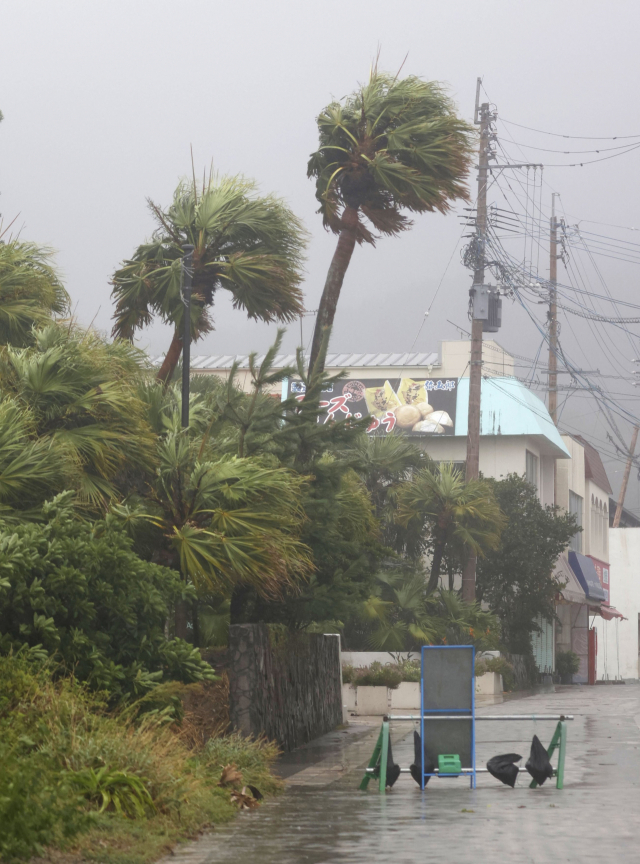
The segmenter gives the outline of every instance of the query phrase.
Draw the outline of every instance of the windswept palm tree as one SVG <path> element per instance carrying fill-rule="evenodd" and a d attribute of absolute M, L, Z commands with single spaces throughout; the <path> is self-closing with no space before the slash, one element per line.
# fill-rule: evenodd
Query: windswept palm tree
<path fill-rule="evenodd" d="M 302 224 L 282 200 L 272 195 L 260 196 L 254 182 L 241 176 L 211 176 L 199 191 L 194 183 L 180 182 L 170 205 L 166 210 L 149 201 L 157 227 L 150 242 L 140 245 L 130 260 L 125 261 L 113 276 L 113 294 L 116 304 L 113 336 L 132 339 L 136 330 L 148 325 L 155 315 L 173 327 L 174 335 L 157 377 L 165 384 L 169 382 L 181 356 L 184 306 L 181 294 L 183 244 L 193 244 L 193 284 L 191 308 L 191 336 L 195 341 L 212 330 L 214 325 L 211 310 L 217 290 L 223 288 L 231 292 L 234 307 L 244 309 L 249 318 L 268 322 L 293 320 L 303 310 L 302 295 L 299 287 L 306 234 Z"/>
<path fill-rule="evenodd" d="M 33 345 L 22 349 L 7 347 L 0 354 L 0 389 L 4 398 L 11 398 L 27 412 L 29 425 L 40 441 L 58 449 L 59 456 L 64 456 L 66 477 L 59 489 L 73 489 L 78 492 L 80 500 L 94 509 L 104 509 L 109 501 L 117 496 L 123 473 L 133 466 L 137 469 L 152 469 L 153 436 L 147 422 L 145 407 L 137 396 L 136 385 L 143 376 L 144 359 L 142 353 L 126 342 L 109 343 L 96 334 L 66 323 L 50 325 L 33 333 Z"/>
<path fill-rule="evenodd" d="M 14 239 L 5 243 L 0 240 L 0 344 L 22 347 L 32 342 L 32 328 L 46 325 L 54 315 L 63 315 L 69 311 L 69 297 L 52 262 L 53 251 L 30 242 L 22 242 Z"/>
<path fill-rule="evenodd" d="M 427 591 L 431 593 L 437 588 L 444 554 L 448 546 L 463 547 L 477 555 L 482 555 L 486 550 L 497 548 L 502 530 L 506 521 L 497 501 L 491 484 L 483 478 L 466 483 L 461 472 L 450 463 L 419 471 L 410 482 L 405 483 L 399 492 L 397 520 L 402 525 L 406 526 L 415 521 L 430 530 L 433 543 L 433 554 Z"/>
<path fill-rule="evenodd" d="M 64 480 L 66 455 L 63 449 L 50 440 L 37 436 L 32 413 L 16 400 L 5 396 L 0 403 L 0 515 L 4 521 L 20 521 L 38 513 L 44 500 L 55 495 L 62 487 Z"/>
<path fill-rule="evenodd" d="M 181 430 L 179 401 L 172 387 L 165 391 L 164 405 L 159 412 L 156 397 L 161 385 L 146 389 L 146 397 L 160 432 L 157 443 L 157 470 L 154 482 L 149 484 L 143 500 L 134 500 L 113 508 L 113 513 L 128 522 L 133 529 L 143 521 L 163 530 L 158 545 L 161 562 L 180 571 L 185 585 L 193 585 L 200 594 L 231 598 L 231 612 L 238 589 L 251 589 L 264 598 L 276 598 L 312 571 L 310 549 L 299 540 L 305 518 L 301 500 L 307 479 L 287 468 L 275 467 L 259 458 L 240 458 L 218 450 L 218 441 L 209 435 L 209 422 L 200 397 L 196 396 L 189 429 Z M 176 636 L 186 637 L 187 609 L 183 602 L 176 607 Z"/>
<path fill-rule="evenodd" d="M 316 194 L 325 227 L 340 236 L 327 276 L 317 316 L 311 351 L 310 368 L 317 362 L 324 331 L 332 327 L 343 282 L 356 243 L 375 243 L 375 232 L 392 236 L 408 229 L 412 223 L 404 212 L 448 212 L 452 201 L 467 197 L 465 179 L 469 168 L 474 137 L 473 128 L 458 116 L 453 102 L 447 97 L 441 85 L 412 76 L 403 79 L 381 72 L 374 65 L 368 82 L 341 102 L 332 102 L 318 115 L 319 147 L 308 162 L 308 176 L 316 179 Z"/>

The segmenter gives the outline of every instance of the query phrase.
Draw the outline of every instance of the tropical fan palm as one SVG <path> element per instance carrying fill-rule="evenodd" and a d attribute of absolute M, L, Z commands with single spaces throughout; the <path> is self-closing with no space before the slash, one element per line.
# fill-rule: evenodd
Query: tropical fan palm
<path fill-rule="evenodd" d="M 370 596 L 363 607 L 364 617 L 375 625 L 369 637 L 371 646 L 376 650 L 403 651 L 415 645 L 428 644 L 434 641 L 436 634 L 435 622 L 431 618 L 427 609 L 425 580 L 423 574 L 418 572 L 377 573 L 375 593 Z"/>
<path fill-rule="evenodd" d="M 183 244 L 193 244 L 193 285 L 191 309 L 191 335 L 196 340 L 213 329 L 211 310 L 217 289 L 224 288 L 232 293 L 234 307 L 244 309 L 249 317 L 267 322 L 291 320 L 302 311 L 302 297 L 299 286 L 306 235 L 301 223 L 282 200 L 272 195 L 260 196 L 255 183 L 240 176 L 212 176 L 199 193 L 194 183 L 181 182 L 175 191 L 172 204 L 165 210 L 149 202 L 157 227 L 151 242 L 139 246 L 131 260 L 126 261 L 113 277 L 113 295 L 116 302 L 114 336 L 132 339 L 136 330 L 149 324 L 155 314 L 174 327 L 174 337 L 157 377 L 165 383 L 170 380 L 181 355 L 184 307 L 181 291 Z"/>
<path fill-rule="evenodd" d="M 332 326 L 343 281 L 356 243 L 375 243 L 374 231 L 393 236 L 410 227 L 411 223 L 404 212 L 448 212 L 451 201 L 468 196 L 465 181 L 472 152 L 473 128 L 457 116 L 454 105 L 438 83 L 424 81 L 414 75 L 403 79 L 380 72 L 374 67 L 367 83 L 341 102 L 332 102 L 317 118 L 320 145 L 308 162 L 308 176 L 316 179 L 316 193 L 325 226 L 340 236 L 327 277 L 317 316 L 310 361 L 312 369 L 317 360 L 324 331 Z"/>
<path fill-rule="evenodd" d="M 165 405 L 161 409 L 150 386 L 145 396 L 162 431 L 158 439 L 156 480 L 147 490 L 146 501 L 113 508 L 113 514 L 128 522 L 133 533 L 138 522 L 150 522 L 162 531 L 166 552 L 161 555 L 162 562 L 180 570 L 184 582 L 195 586 L 198 593 L 229 597 L 238 586 L 251 587 L 263 598 L 276 598 L 310 572 L 312 567 L 309 550 L 299 539 L 305 517 L 301 502 L 306 478 L 286 468 L 272 467 L 258 458 L 239 458 L 218 449 L 218 441 L 210 434 L 202 397 L 196 396 L 191 414 L 192 426 L 187 430 L 180 429 L 180 406 L 171 388 L 164 393 Z M 176 615 L 176 634 L 184 637 L 186 633 L 186 608 L 180 607 Z M 155 385 L 156 393 L 162 389 L 159 383 Z"/>
<path fill-rule="evenodd" d="M 0 362 L 0 384 L 5 398 L 10 397 L 27 411 L 34 431 L 45 446 L 55 446 L 67 459 L 66 487 L 77 489 L 80 499 L 100 509 L 117 493 L 118 475 L 130 466 L 151 468 L 152 436 L 144 415 L 144 406 L 136 396 L 135 384 L 143 375 L 142 355 L 128 343 L 109 344 L 98 336 L 70 325 L 51 325 L 34 333 L 34 346 L 25 349 L 5 348 Z"/>
<path fill-rule="evenodd" d="M 499 622 L 495 615 L 485 611 L 476 603 L 467 603 L 460 598 L 457 592 L 441 590 L 428 594 L 423 572 L 401 570 L 394 572 L 377 573 L 375 591 L 363 606 L 363 617 L 370 624 L 369 643 L 375 650 L 398 651 L 414 650 L 422 644 L 474 644 L 479 650 L 492 650 L 499 646 Z"/>
<path fill-rule="evenodd" d="M 0 403 L 0 514 L 5 521 L 24 518 L 29 515 L 29 509 L 37 510 L 42 501 L 51 496 L 60 488 L 64 475 L 65 452 L 51 440 L 36 437 L 32 413 L 14 399 L 5 397 Z"/>
<path fill-rule="evenodd" d="M 49 322 L 52 316 L 67 313 L 69 306 L 69 298 L 52 263 L 52 251 L 29 242 L 12 240 L 6 243 L 0 241 L 0 344 L 22 347 L 30 343 L 34 327 L 42 326 Z"/>
<path fill-rule="evenodd" d="M 443 464 L 438 468 L 428 468 L 417 472 L 412 480 L 403 485 L 398 495 L 398 523 L 406 526 L 415 521 L 431 530 L 433 544 L 433 553 L 428 591 L 433 592 L 438 584 L 443 556 L 448 546 L 464 547 L 481 556 L 485 550 L 497 548 L 502 530 L 506 522 L 498 504 L 491 483 L 482 479 L 465 482 L 463 475 L 451 464 Z"/>

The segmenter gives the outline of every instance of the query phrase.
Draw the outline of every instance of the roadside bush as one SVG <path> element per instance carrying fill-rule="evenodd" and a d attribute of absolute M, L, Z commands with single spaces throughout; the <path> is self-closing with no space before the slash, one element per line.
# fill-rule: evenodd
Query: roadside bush
<path fill-rule="evenodd" d="M 355 686 L 384 686 L 390 689 L 396 689 L 402 681 L 407 679 L 403 678 L 402 667 L 396 664 L 383 665 L 379 662 L 375 661 L 368 667 L 356 668 L 347 665 L 343 666 L 343 683 L 349 683 Z"/>
<path fill-rule="evenodd" d="M 111 862 L 135 864 L 158 858 L 178 837 L 192 834 L 204 826 L 229 820 L 242 802 L 241 787 L 252 783 L 263 795 L 276 792 L 282 784 L 268 771 L 278 749 L 265 741 L 246 741 L 238 736 L 212 741 L 197 751 L 185 745 L 180 728 L 166 711 L 141 714 L 139 702 L 114 712 L 108 710 L 106 698 L 67 676 L 52 682 L 50 664 L 35 664 L 21 655 L 0 658 L 0 861 L 24 860 L 44 853 L 46 847 L 71 850 L 81 859 L 109 856 Z M 176 694 L 186 686 L 172 682 L 166 686 Z"/>
<path fill-rule="evenodd" d="M 58 663 L 60 673 L 70 672 L 96 690 L 107 691 L 113 701 L 141 696 L 167 680 L 190 682 L 214 678 L 212 669 L 192 646 L 179 639 L 165 640 L 164 625 L 176 598 L 185 590 L 176 571 L 143 561 L 132 550 L 131 541 L 117 524 L 108 520 L 89 523 L 76 518 L 69 493 L 64 493 L 41 508 L 42 523 L 14 525 L 0 520 L 0 653 L 5 654 L 27 648 L 45 653 Z"/>
<path fill-rule="evenodd" d="M 574 652 L 570 650 L 565 652 L 557 652 L 556 657 L 556 670 L 562 679 L 567 679 L 578 672 L 580 664 L 579 656 Z"/>
<path fill-rule="evenodd" d="M 491 657 L 477 660 L 475 664 L 475 676 L 479 677 L 487 673 L 496 673 L 502 675 L 504 691 L 509 691 L 513 690 L 515 686 L 515 673 L 513 665 L 507 661 L 504 657 Z"/>

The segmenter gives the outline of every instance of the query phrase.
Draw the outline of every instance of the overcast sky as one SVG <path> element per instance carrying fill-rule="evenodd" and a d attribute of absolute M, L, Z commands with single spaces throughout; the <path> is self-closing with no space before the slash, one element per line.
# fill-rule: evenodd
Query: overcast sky
<path fill-rule="evenodd" d="M 212 162 L 220 172 L 241 172 L 256 179 L 264 191 L 283 195 L 311 232 L 304 288 L 307 308 L 315 310 L 336 240 L 323 231 L 306 163 L 317 142 L 315 115 L 331 100 L 351 92 L 367 76 L 371 60 L 380 45 L 382 67 L 396 72 L 408 51 L 404 71 L 446 83 L 462 114 L 472 120 L 476 76 L 480 77 L 501 118 L 546 131 L 587 137 L 640 134 L 638 41 L 640 5 L 632 0 L 486 0 L 482 2 L 407 0 L 395 4 L 378 0 L 274 0 L 267 2 L 192 0 L 24 0 L 3 4 L 0 28 L 0 107 L 6 118 L 0 126 L 0 208 L 6 224 L 17 215 L 22 237 L 53 246 L 80 321 L 111 330 L 110 274 L 153 229 L 145 198 L 166 205 L 179 178 L 190 171 L 190 145 L 199 171 Z M 439 340 L 460 335 L 447 319 L 466 328 L 469 275 L 459 258 L 460 220 L 455 214 L 419 216 L 411 233 L 355 251 L 340 302 L 331 348 L 342 351 L 408 351 L 440 282 L 441 287 L 414 350 L 437 350 Z M 569 218 L 640 227 L 638 208 L 639 151 L 581 168 L 545 168 L 541 206 L 548 213 L 552 188 L 561 193 L 561 206 Z M 636 340 L 574 318 L 562 331 L 563 346 L 580 367 L 630 374 Z M 215 331 L 194 347 L 194 353 L 243 353 L 268 346 L 276 328 L 250 323 L 218 293 Z M 588 149 L 590 141 L 567 141 L 499 124 L 501 139 L 515 158 L 556 163 L 582 158 L 530 150 L 519 152 L 508 140 L 554 149 Z M 523 311 L 506 301 L 499 341 L 507 348 L 533 358 L 542 338 Z M 614 296 L 638 303 L 638 267 L 603 257 L 597 263 Z M 578 393 L 568 404 L 562 419 L 605 441 L 606 429 L 591 400 Z M 165 349 L 171 336 L 157 324 L 141 334 L 139 344 L 157 354 Z M 640 243 L 640 233 L 594 225 L 589 229 Z M 291 326 L 285 347 L 292 349 L 300 342 L 300 326 Z M 638 392 L 612 378 L 611 388 L 629 395 Z M 585 262 L 585 274 L 595 290 L 603 287 Z M 304 344 L 311 336 L 312 318 L 304 320 Z M 619 463 L 607 463 L 614 486 Z M 640 507 L 635 480 L 630 503 Z M 639 415 L 635 400 L 620 402 Z M 628 437 L 630 425 L 620 420 L 621 431 Z M 549 274 L 543 254 L 539 272 Z M 495 188 L 495 203 L 507 207 Z"/>

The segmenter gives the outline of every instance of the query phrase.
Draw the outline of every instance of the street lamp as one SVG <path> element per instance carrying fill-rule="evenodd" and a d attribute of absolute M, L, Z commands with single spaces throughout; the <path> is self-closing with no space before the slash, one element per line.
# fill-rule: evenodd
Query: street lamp
<path fill-rule="evenodd" d="M 183 332 L 183 351 L 181 419 L 183 428 L 188 428 L 189 422 L 190 361 L 191 317 L 192 267 L 194 246 L 190 244 L 183 244 L 184 253 L 182 261 L 182 297 L 184 305 Z"/>

